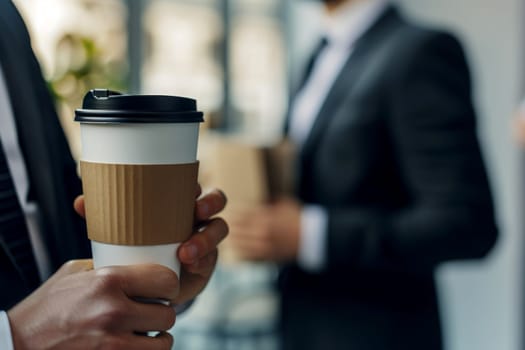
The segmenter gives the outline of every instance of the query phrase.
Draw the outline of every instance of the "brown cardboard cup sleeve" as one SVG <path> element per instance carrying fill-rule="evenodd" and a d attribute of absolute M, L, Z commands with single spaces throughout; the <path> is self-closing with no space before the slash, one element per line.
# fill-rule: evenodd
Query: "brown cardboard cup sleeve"
<path fill-rule="evenodd" d="M 196 189 L 199 163 L 146 165 L 112 164 L 81 161 L 80 166 L 82 177 L 88 233 L 90 239 L 97 242 L 120 245 L 156 245 L 184 242 L 192 234 Z"/>

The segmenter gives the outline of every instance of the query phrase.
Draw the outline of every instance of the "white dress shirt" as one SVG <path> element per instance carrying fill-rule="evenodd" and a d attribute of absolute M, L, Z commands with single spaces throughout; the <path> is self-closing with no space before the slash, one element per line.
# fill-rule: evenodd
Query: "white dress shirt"
<path fill-rule="evenodd" d="M 14 350 L 14 345 L 13 345 L 9 322 L 6 312 L 2 311 L 0 311 L 0 349 L 5 350 Z"/>
<path fill-rule="evenodd" d="M 16 192 L 23 211 L 25 216 L 30 238 L 38 267 L 41 279 L 44 280 L 49 276 L 50 270 L 48 257 L 41 238 L 38 219 L 39 211 L 36 203 L 27 201 L 27 196 L 29 189 L 29 180 L 21 149 L 18 142 L 16 125 L 2 69 L 0 68 L 0 137 L 7 161 L 8 166 L 14 182 Z M 0 349 L 5 350 L 13 350 L 11 335 L 6 313 L 0 310 Z"/>
<path fill-rule="evenodd" d="M 344 5 L 333 14 L 325 16 L 324 33 L 328 43 L 316 60 L 309 77 L 292 104 L 289 128 L 289 136 L 299 149 L 303 146 L 321 109 L 326 98 L 343 67 L 352 53 L 354 44 L 360 37 L 386 9 L 389 0 L 358 0 Z M 304 206 L 301 217 L 301 231 L 298 261 L 303 268 L 312 271 L 318 271 L 322 269 L 326 260 L 326 249 L 328 217 L 325 209 L 320 206 Z"/>
<path fill-rule="evenodd" d="M 27 200 L 29 189 L 29 179 L 23 156 L 17 136 L 17 129 L 2 69 L 0 68 L 0 138 L 6 156 L 7 162 L 14 184 L 17 195 L 23 211 L 25 215 L 26 222 L 41 280 L 47 279 L 50 274 L 49 260 L 41 237 L 39 223 L 39 212 L 37 204 Z"/>

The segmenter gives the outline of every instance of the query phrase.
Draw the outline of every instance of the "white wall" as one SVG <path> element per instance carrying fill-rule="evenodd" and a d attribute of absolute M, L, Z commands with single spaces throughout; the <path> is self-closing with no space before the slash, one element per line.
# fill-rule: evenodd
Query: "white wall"
<path fill-rule="evenodd" d="M 438 273 L 440 299 L 443 312 L 446 350 L 517 350 L 522 348 L 522 334 L 525 333 L 521 316 L 523 311 L 522 301 L 524 293 L 522 276 L 524 263 L 521 214 L 522 204 L 521 168 L 520 153 L 511 136 L 511 126 L 512 114 L 521 94 L 524 43 L 520 21 L 524 17 L 520 0 L 398 0 L 412 17 L 452 29 L 461 39 L 465 47 L 473 73 L 475 100 L 480 117 L 479 132 L 493 187 L 501 235 L 498 244 L 486 260 L 467 263 L 454 263 L 442 267 Z M 292 41 L 292 72 L 297 73 L 300 59 L 315 41 L 312 37 L 315 33 L 318 17 L 316 4 L 312 1 L 292 1 L 291 21 Z"/>
<path fill-rule="evenodd" d="M 481 263 L 451 264 L 442 268 L 438 275 L 440 283 L 440 293 L 444 315 L 444 331 L 448 350 L 517 350 L 523 347 L 521 343 L 523 331 L 522 315 L 523 283 L 522 277 L 524 260 L 520 209 L 522 209 L 522 175 L 519 151 L 511 138 L 511 124 L 512 114 L 520 96 L 523 71 L 523 34 L 520 22 L 523 18 L 521 0 L 401 0 L 408 12 L 419 18 L 451 28 L 461 37 L 470 60 L 475 84 L 475 98 L 480 118 L 480 135 L 488 164 L 496 201 L 501 236 L 497 246 L 487 260 Z"/>

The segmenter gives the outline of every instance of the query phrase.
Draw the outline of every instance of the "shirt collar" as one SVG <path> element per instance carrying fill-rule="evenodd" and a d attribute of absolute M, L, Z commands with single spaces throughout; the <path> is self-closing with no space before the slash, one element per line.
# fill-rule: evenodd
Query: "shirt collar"
<path fill-rule="evenodd" d="M 324 21 L 324 34 L 328 40 L 328 44 L 347 49 L 352 47 L 361 35 L 365 33 L 377 18 L 384 12 L 388 5 L 389 0 L 357 0 L 343 5 L 337 12 L 331 15 L 326 15 Z"/>

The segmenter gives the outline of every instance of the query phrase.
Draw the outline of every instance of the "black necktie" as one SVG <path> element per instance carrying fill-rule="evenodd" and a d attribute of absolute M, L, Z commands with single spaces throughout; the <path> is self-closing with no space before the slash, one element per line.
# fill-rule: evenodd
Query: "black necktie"
<path fill-rule="evenodd" d="M 294 91 L 291 95 L 289 106 L 292 106 L 292 101 L 294 101 L 297 95 L 304 87 L 308 81 L 310 77 L 314 67 L 319 57 L 322 52 L 328 45 L 328 40 L 323 36 L 315 47 L 306 63 L 306 64 L 296 89 Z M 285 122 L 284 130 L 286 135 L 288 132 L 289 126 L 290 110 L 288 111 Z"/>
<path fill-rule="evenodd" d="M 0 141 L 0 245 L 2 245 L 9 258 L 17 268 L 19 273 L 23 277 L 29 288 L 35 288 L 39 283 L 39 278 L 38 271 L 27 227 L 25 222 L 25 218 L 15 190 L 14 183 L 9 171 L 3 148 Z"/>
<path fill-rule="evenodd" d="M 310 77 L 314 67 L 322 51 L 326 48 L 328 44 L 328 40 L 323 36 L 311 54 L 311 55 L 306 63 L 301 79 L 299 82 L 298 88 L 296 92 L 300 91 L 308 81 Z"/>

